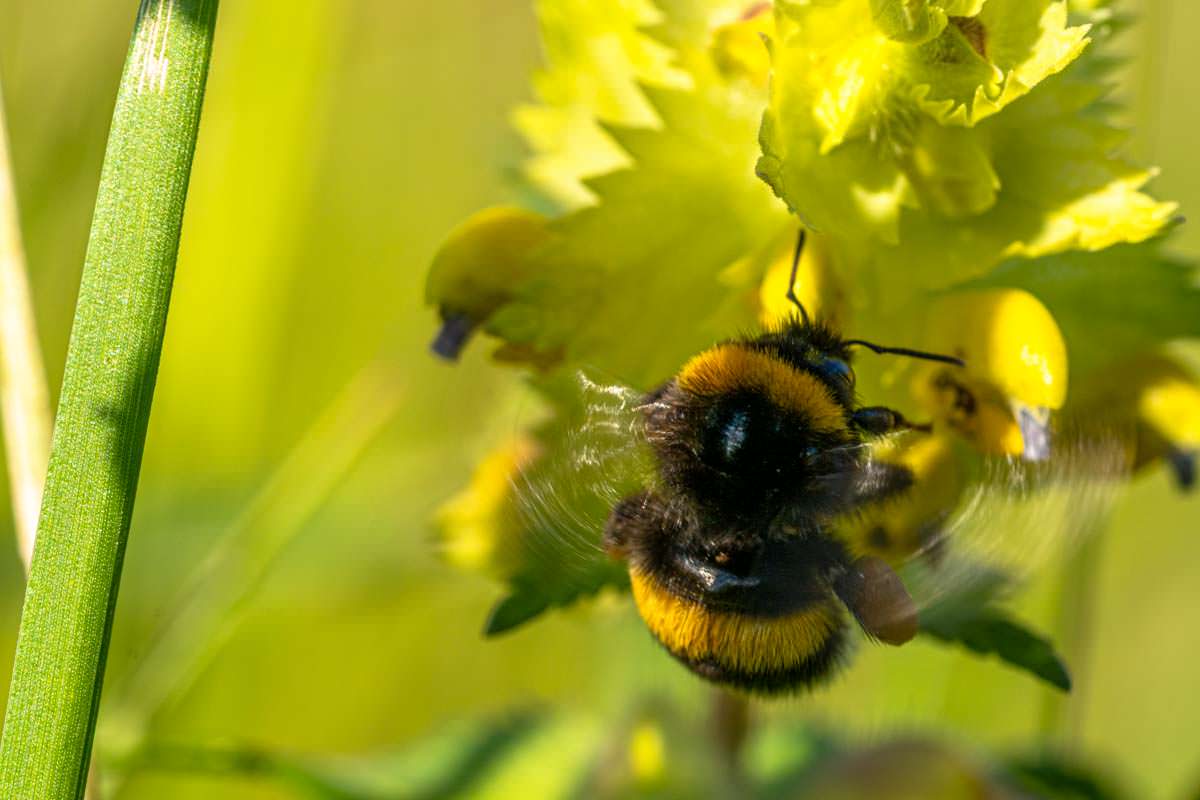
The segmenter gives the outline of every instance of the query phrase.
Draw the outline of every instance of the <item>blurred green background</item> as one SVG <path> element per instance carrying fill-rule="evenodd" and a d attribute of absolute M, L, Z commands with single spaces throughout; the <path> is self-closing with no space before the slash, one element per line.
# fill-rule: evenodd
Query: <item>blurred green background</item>
<path fill-rule="evenodd" d="M 295 753 L 351 754 L 400 747 L 459 719 L 542 703 L 578 710 L 601 720 L 623 720 L 639 697 L 666 692 L 698 719 L 707 711 L 707 690 L 656 650 L 626 600 L 612 598 L 540 621 L 499 641 L 483 641 L 478 631 L 498 588 L 439 564 L 430 544 L 430 511 L 465 481 L 474 463 L 521 423 L 524 405 L 514 375 L 488 366 L 478 347 L 452 368 L 426 354 L 435 316 L 421 303 L 424 268 L 448 229 L 478 207 L 521 197 L 513 169 L 524 151 L 506 122 L 509 107 L 529 97 L 528 77 L 540 60 L 530 0 L 415 2 L 225 2 L 221 12 L 164 354 L 110 654 L 98 752 L 119 759 L 149 714 L 156 740 L 257 747 Z M 1095 635 L 1068 711 L 1082 722 L 1081 747 L 1141 797 L 1183 797 L 1200 787 L 1200 692 L 1194 691 L 1200 651 L 1200 499 L 1179 497 L 1160 470 L 1140 480 L 1121 502 L 1103 547 Z M 51 387 L 59 383 L 106 134 L 136 4 L 111 0 L 81 4 L 0 0 L 0 64 L 35 304 Z M 969 744 L 1020 751 L 1039 729 L 1045 694 L 1028 678 L 998 665 L 918 642 L 897 651 L 867 647 L 835 686 L 814 696 L 754 708 L 756 714 L 814 719 L 871 742 L 898 730 L 948 730 Z M 1131 58 L 1120 93 L 1130 104 L 1134 154 L 1163 169 L 1156 193 L 1200 209 L 1200 177 L 1193 157 L 1200 6 L 1187 0 L 1130 4 L 1142 21 L 1121 39 Z M 140 770 L 122 787 L 119 798 L 289 798 L 278 786 L 255 779 Z M 0 663 L 9 664 L 24 585 L 14 547 L 0 548 Z M 1042 630 L 1052 630 L 1050 576 L 1031 589 L 1024 610 Z M 1173 242 L 1179 252 L 1200 256 L 1200 228 L 1190 225 Z M 168 616 L 180 596 L 195 601 L 183 618 Z M 0 528 L 12 539 L 6 498 Z"/>

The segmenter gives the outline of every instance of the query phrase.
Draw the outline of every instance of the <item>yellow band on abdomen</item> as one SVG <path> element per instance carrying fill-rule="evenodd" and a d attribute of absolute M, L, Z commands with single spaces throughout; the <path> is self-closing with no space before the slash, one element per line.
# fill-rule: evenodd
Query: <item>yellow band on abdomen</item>
<path fill-rule="evenodd" d="M 631 568 L 630 574 L 633 594 L 639 613 L 655 637 L 675 656 L 689 663 L 713 663 L 739 680 L 730 682 L 752 683 L 755 676 L 801 671 L 814 658 L 829 659 L 832 641 L 844 625 L 844 616 L 834 597 L 794 613 L 776 617 L 756 617 L 734 612 L 711 610 L 699 603 L 680 598 L 663 587 L 650 575 Z"/>

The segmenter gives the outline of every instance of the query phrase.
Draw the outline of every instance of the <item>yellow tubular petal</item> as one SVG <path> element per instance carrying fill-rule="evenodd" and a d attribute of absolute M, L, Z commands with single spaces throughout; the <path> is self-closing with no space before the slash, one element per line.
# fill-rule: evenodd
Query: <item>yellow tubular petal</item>
<path fill-rule="evenodd" d="M 963 368 L 928 365 L 917 371 L 913 392 L 926 408 L 986 454 L 1022 455 L 1035 461 L 1049 456 L 1048 429 L 1050 412 L 1061 408 L 1066 398 L 1068 369 L 1066 346 L 1056 322 L 1043 304 L 1028 292 L 1014 289 L 983 289 L 955 292 L 942 296 L 929 311 L 926 338 L 926 349 L 958 356 L 966 362 Z"/>
<path fill-rule="evenodd" d="M 711 48 L 713 60 L 722 74 L 727 78 L 743 78 L 758 86 L 766 86 L 770 70 L 770 56 L 764 37 L 772 36 L 775 26 L 770 3 L 764 2 L 751 7 L 739 20 L 717 27 L 713 32 Z"/>
<path fill-rule="evenodd" d="M 843 297 L 834 278 L 830 252 L 825 237 L 809 232 L 800 261 L 794 286 L 796 295 L 811 318 L 820 319 L 839 329 L 844 318 Z M 765 328 L 775 327 L 796 313 L 795 305 L 786 297 L 794 252 L 794 242 L 789 241 L 779 252 L 764 275 L 759 291 L 759 320 Z"/>
<path fill-rule="evenodd" d="M 1191 449 L 1200 448 L 1200 389 L 1195 380 L 1181 369 L 1175 374 L 1165 372 L 1157 374 L 1141 391 L 1137 403 L 1137 418 L 1169 443 L 1179 449 Z"/>
<path fill-rule="evenodd" d="M 545 218 L 528 210 L 505 206 L 485 209 L 473 215 L 453 230 L 433 259 L 426 283 L 426 302 L 445 312 L 462 314 L 477 322 L 483 321 L 510 297 L 513 287 L 527 276 L 529 262 L 528 255 L 549 238 Z"/>
<path fill-rule="evenodd" d="M 943 296 L 930 311 L 928 341 L 932 349 L 957 355 L 966 362 L 964 375 L 994 387 L 1004 396 L 1034 407 L 1061 409 L 1067 392 L 1067 348 L 1057 324 L 1045 306 L 1030 293 L 1015 289 L 981 289 L 956 292 Z"/>

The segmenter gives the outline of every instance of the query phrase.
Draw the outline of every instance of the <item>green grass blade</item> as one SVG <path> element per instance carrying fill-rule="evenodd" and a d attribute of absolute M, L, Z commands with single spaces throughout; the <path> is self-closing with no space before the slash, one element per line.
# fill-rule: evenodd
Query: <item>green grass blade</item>
<path fill-rule="evenodd" d="M 84 268 L 54 433 L 37 540 L 24 607 L 0 751 L 0 796 L 11 798 L 77 798 L 83 794 L 108 641 L 167 314 L 187 188 L 217 12 L 217 0 L 142 0 L 117 98 Z"/>
<path fill-rule="evenodd" d="M 44 367 L 38 342 L 21 239 L 14 183 L 8 144 L 2 92 L 0 92 L 0 406 L 3 412 L 3 427 L 18 547 L 23 565 L 29 570 L 48 459 L 51 419 Z"/>

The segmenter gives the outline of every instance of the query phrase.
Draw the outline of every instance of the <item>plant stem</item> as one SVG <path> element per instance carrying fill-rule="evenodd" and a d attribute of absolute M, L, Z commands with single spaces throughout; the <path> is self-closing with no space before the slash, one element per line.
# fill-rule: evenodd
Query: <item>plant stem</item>
<path fill-rule="evenodd" d="M 48 459 L 51 417 L 44 368 L 36 332 L 19 225 L 14 182 L 9 152 L 2 90 L 0 93 L 0 405 L 3 411 L 3 427 L 18 549 L 27 574 L 30 566 Z"/>
<path fill-rule="evenodd" d="M 160 354 L 217 12 L 217 0 L 142 0 L 118 93 L 84 267 L 52 443 L 39 528 L 25 600 L 0 751 L 0 796 L 15 798 L 79 798 L 84 792 L 111 624 Z"/>
<path fill-rule="evenodd" d="M 746 788 L 742 764 L 742 749 L 750 729 L 750 714 L 749 701 L 746 696 L 717 688 L 712 690 L 710 713 L 710 724 L 713 738 L 716 749 L 724 761 L 731 790 L 731 796 L 742 796 Z"/>
<path fill-rule="evenodd" d="M 1060 748 L 1069 749 L 1076 747 L 1083 730 L 1083 717 L 1090 686 L 1090 666 L 1098 577 L 1104 543 L 1103 528 L 1099 527 L 1084 541 L 1079 550 L 1063 567 L 1057 602 L 1057 631 L 1061 650 L 1072 671 L 1072 690 L 1069 696 L 1053 690 L 1044 690 L 1041 718 L 1041 729 L 1044 738 Z"/>

